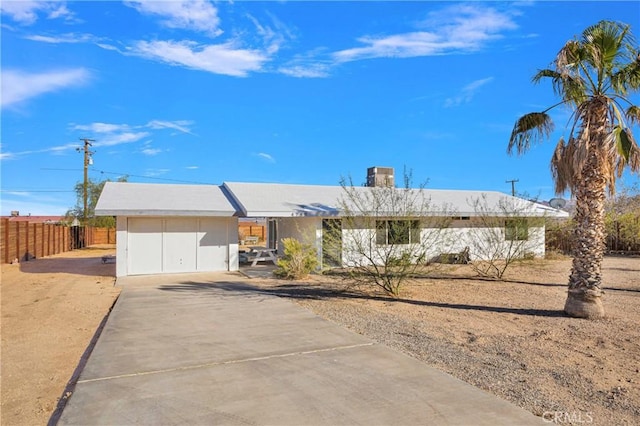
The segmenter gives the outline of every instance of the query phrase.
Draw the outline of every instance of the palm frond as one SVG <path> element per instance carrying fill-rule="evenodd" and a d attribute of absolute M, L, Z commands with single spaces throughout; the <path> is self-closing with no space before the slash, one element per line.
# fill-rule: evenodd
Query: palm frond
<path fill-rule="evenodd" d="M 626 129 L 624 129 L 620 126 L 616 126 L 611 134 L 618 154 L 623 158 L 626 163 L 629 159 L 630 154 L 632 147 L 632 143 L 628 133 Z"/>
<path fill-rule="evenodd" d="M 563 78 L 563 74 L 554 70 L 550 69 L 542 69 L 537 72 L 532 79 L 533 83 L 537 84 L 544 78 L 550 78 L 554 80 Z"/>
<path fill-rule="evenodd" d="M 640 148 L 636 142 L 633 134 L 630 129 L 620 126 L 616 126 L 607 139 L 610 139 L 616 150 L 616 162 L 615 167 L 617 177 L 620 177 L 627 166 L 634 172 L 640 171 Z"/>
<path fill-rule="evenodd" d="M 620 47 L 626 33 L 625 26 L 616 22 L 603 20 L 594 25 L 587 28 L 583 33 L 584 46 L 591 50 L 591 58 L 594 59 L 593 65 L 598 68 L 608 71 L 610 70 L 620 52 Z"/>
<path fill-rule="evenodd" d="M 561 48 L 556 57 L 555 64 L 557 70 L 564 74 L 575 72 L 576 70 L 577 63 L 581 61 L 584 55 L 581 45 L 581 43 L 576 40 L 570 40 Z"/>
<path fill-rule="evenodd" d="M 640 50 L 636 54 L 636 58 L 629 63 L 621 66 L 619 70 L 611 75 L 611 85 L 615 92 L 621 95 L 626 95 L 629 90 L 636 90 L 640 89 Z"/>
<path fill-rule="evenodd" d="M 550 165 L 552 175 L 555 186 L 555 194 L 561 194 L 568 189 L 573 190 L 573 171 L 570 160 L 568 161 L 567 145 L 565 142 L 564 138 L 561 138 L 555 148 Z"/>
<path fill-rule="evenodd" d="M 635 50 L 635 60 L 631 62 L 628 66 L 624 68 L 624 71 L 628 85 L 631 89 L 636 90 L 640 89 L 640 50 Z"/>
<path fill-rule="evenodd" d="M 584 101 L 587 97 L 586 87 L 586 83 L 579 73 L 560 72 L 555 70 L 548 69 L 538 70 L 532 79 L 533 83 L 537 84 L 544 78 L 550 78 L 552 81 L 552 85 L 554 93 L 565 101 L 577 105 Z"/>
<path fill-rule="evenodd" d="M 510 155 L 515 148 L 517 154 L 522 154 L 529 150 L 532 143 L 538 143 L 549 137 L 554 128 L 554 124 L 550 116 L 544 112 L 533 112 L 525 115 L 519 118 L 513 128 L 507 150 Z"/>
<path fill-rule="evenodd" d="M 626 111 L 626 116 L 629 123 L 634 124 L 640 124 L 640 107 L 639 107 L 635 105 L 631 105 Z"/>

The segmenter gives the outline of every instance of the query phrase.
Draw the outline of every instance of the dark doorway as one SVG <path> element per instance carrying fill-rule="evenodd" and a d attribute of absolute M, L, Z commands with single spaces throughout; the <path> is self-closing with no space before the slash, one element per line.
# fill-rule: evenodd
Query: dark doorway
<path fill-rule="evenodd" d="M 323 233 L 322 236 L 322 267 L 342 267 L 342 219 L 323 219 L 322 224 Z"/>

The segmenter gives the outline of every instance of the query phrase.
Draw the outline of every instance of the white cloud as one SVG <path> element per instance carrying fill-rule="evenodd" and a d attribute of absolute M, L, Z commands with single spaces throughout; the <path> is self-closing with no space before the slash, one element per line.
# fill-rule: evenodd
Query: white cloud
<path fill-rule="evenodd" d="M 518 28 L 508 13 L 500 12 L 492 8 L 475 5 L 454 5 L 433 13 L 420 26 L 425 30 L 384 36 L 363 36 L 357 40 L 365 46 L 347 49 L 335 52 L 333 56 L 338 63 L 365 59 L 385 57 L 394 57 L 401 58 L 438 55 L 480 50 L 488 41 L 501 37 L 501 32 Z"/>
<path fill-rule="evenodd" d="M 207 1 L 201 0 L 184 0 L 180 1 L 133 1 L 125 2 L 125 5 L 132 7 L 142 14 L 155 15 L 165 18 L 160 22 L 168 28 L 188 29 L 216 36 L 223 32 L 219 29 L 220 20 L 217 14 L 217 10 L 212 4 Z"/>
<path fill-rule="evenodd" d="M 132 128 L 127 124 L 112 124 L 106 123 L 96 122 L 86 125 L 73 125 L 71 130 L 78 130 L 87 131 L 95 133 L 110 133 L 124 131 L 128 131 Z"/>
<path fill-rule="evenodd" d="M 51 147 L 36 151 L 34 152 L 50 152 L 56 154 L 66 151 L 79 148 L 81 144 L 77 143 L 67 143 L 67 144 Z"/>
<path fill-rule="evenodd" d="M 199 166 L 187 166 L 186 169 L 193 170 L 199 169 Z"/>
<path fill-rule="evenodd" d="M 269 162 L 275 163 L 275 159 L 269 154 L 260 152 L 256 154 L 257 156 L 262 158 Z"/>
<path fill-rule="evenodd" d="M 70 43 L 70 44 L 77 43 L 81 43 L 90 42 L 95 40 L 94 36 L 90 34 L 82 34 L 68 33 L 55 36 L 37 35 L 28 35 L 23 38 L 33 41 L 55 44 Z"/>
<path fill-rule="evenodd" d="M 145 155 L 150 156 L 154 156 L 164 151 L 162 149 L 154 148 L 145 148 L 140 151 L 140 152 Z"/>
<path fill-rule="evenodd" d="M 109 44 L 103 43 L 96 43 L 97 46 L 101 48 L 106 50 L 115 51 L 120 53 L 124 53 L 117 47 Z"/>
<path fill-rule="evenodd" d="M 275 29 L 261 23 L 254 17 L 248 14 L 247 17 L 253 24 L 256 30 L 256 34 L 262 38 L 262 41 L 266 47 L 266 52 L 270 54 L 275 54 L 285 42 L 285 41 L 294 37 L 285 25 L 274 16 L 270 15 L 271 20 Z"/>
<path fill-rule="evenodd" d="M 151 145 L 152 141 L 150 140 L 144 143 L 142 148 L 140 151 L 143 155 L 152 156 L 153 156 L 157 155 L 165 150 L 157 148 L 152 148 Z"/>
<path fill-rule="evenodd" d="M 189 41 L 139 41 L 130 49 L 130 53 L 138 56 L 171 64 L 213 73 L 240 77 L 244 77 L 251 71 L 259 71 L 268 58 L 265 54 L 258 50 L 241 49 L 237 48 L 231 42 L 215 45 L 202 45 Z"/>
<path fill-rule="evenodd" d="M 0 160 L 7 160 L 15 158 L 15 153 L 0 152 Z"/>
<path fill-rule="evenodd" d="M 476 80 L 462 88 L 460 92 L 457 96 L 446 99 L 444 107 L 453 107 L 468 103 L 472 100 L 478 90 L 483 86 L 489 83 L 493 80 L 493 77 Z"/>
<path fill-rule="evenodd" d="M 308 62 L 310 63 L 305 63 L 291 64 L 281 67 L 278 71 L 283 74 L 293 77 L 304 78 L 323 78 L 329 76 L 330 65 L 323 63 L 316 62 L 316 63 Z"/>
<path fill-rule="evenodd" d="M 51 153 L 55 155 L 63 153 L 65 151 L 80 148 L 80 143 L 67 143 L 69 144 L 60 145 L 37 150 L 27 150 L 27 151 L 3 153 L 0 157 L 0 159 L 5 160 L 17 158 L 17 157 L 26 155 L 42 153 Z"/>
<path fill-rule="evenodd" d="M 92 143 L 92 147 L 98 147 L 113 146 L 138 142 L 152 135 L 148 129 L 160 130 L 169 128 L 179 130 L 182 132 L 192 134 L 187 126 L 194 123 L 188 120 L 166 121 L 153 120 L 147 124 L 143 125 L 115 124 L 96 122 L 88 124 L 76 124 L 72 123 L 69 127 L 71 131 L 81 131 L 84 133 L 88 133 L 90 138 L 96 133 L 95 139 Z M 82 148 L 81 142 L 75 142 L 36 150 L 32 150 L 17 152 L 2 152 L 0 155 L 0 160 L 10 160 L 25 155 L 42 153 L 61 154 L 67 151 Z M 154 155 L 167 150 L 155 149 L 150 147 L 150 141 L 147 141 L 139 152 L 145 155 Z"/>
<path fill-rule="evenodd" d="M 169 121 L 155 120 L 151 120 L 146 126 L 153 129 L 159 129 L 168 128 L 177 130 L 181 132 L 194 135 L 193 134 L 188 126 L 192 125 L 194 122 L 186 120 Z"/>
<path fill-rule="evenodd" d="M 120 144 L 136 142 L 150 135 L 150 132 L 127 132 L 118 134 L 111 135 L 107 135 L 101 138 L 100 140 L 93 143 L 93 146 L 97 147 L 102 146 L 107 146 L 120 145 Z"/>
<path fill-rule="evenodd" d="M 73 18 L 73 13 L 68 10 L 65 2 L 55 1 L 23 0 L 18 1 L 4 1 L 0 2 L 0 9 L 2 14 L 7 15 L 14 21 L 24 25 L 30 25 L 34 23 L 38 20 L 40 14 L 44 14 L 49 19 L 57 19 L 62 18 L 68 20 Z"/>
<path fill-rule="evenodd" d="M 2 95 L 1 104 L 3 108 L 23 102 L 40 95 L 61 90 L 69 87 L 80 86 L 87 83 L 90 79 L 91 75 L 87 69 L 81 68 L 62 70 L 39 73 L 29 73 L 17 70 L 3 70 L 2 83 Z"/>

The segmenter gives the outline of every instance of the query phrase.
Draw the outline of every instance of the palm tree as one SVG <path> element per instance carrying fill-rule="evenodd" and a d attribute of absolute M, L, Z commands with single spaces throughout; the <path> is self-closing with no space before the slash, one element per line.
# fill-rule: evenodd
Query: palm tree
<path fill-rule="evenodd" d="M 544 78 L 550 78 L 556 95 L 561 98 L 560 102 L 543 111 L 526 114 L 517 120 L 510 137 L 508 153 L 524 154 L 533 143 L 537 143 L 549 137 L 555 127 L 548 111 L 558 106 L 567 106 L 571 109 L 570 128 L 567 141 L 562 137 L 556 147 L 550 164 L 557 195 L 570 190 L 576 200 L 575 217 L 575 229 L 572 242 L 573 260 L 569 280 L 568 294 L 564 310 L 570 316 L 585 318 L 603 318 L 601 265 L 604 255 L 605 230 L 604 215 L 606 192 L 614 195 L 616 181 L 627 167 L 633 172 L 640 172 L 640 151 L 629 126 L 640 123 L 640 108 L 630 102 L 627 96 L 640 88 L 640 52 L 630 31 L 629 25 L 608 21 L 602 21 L 585 29 L 580 38 L 569 41 L 561 48 L 551 69 L 539 70 L 532 80 L 536 84 Z"/>

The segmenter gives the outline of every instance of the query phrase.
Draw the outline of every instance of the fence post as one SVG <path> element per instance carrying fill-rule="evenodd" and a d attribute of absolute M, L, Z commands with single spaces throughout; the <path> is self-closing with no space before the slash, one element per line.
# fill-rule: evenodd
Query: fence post
<path fill-rule="evenodd" d="M 34 249 L 33 256 L 35 258 L 37 258 L 37 253 L 36 255 L 37 249 L 37 230 L 35 222 L 33 225 L 32 223 L 33 233 L 33 251 Z"/>
<path fill-rule="evenodd" d="M 51 232 L 50 225 L 46 224 L 45 226 L 47 233 L 47 241 L 46 252 L 45 256 L 49 256 L 51 253 Z"/>
<path fill-rule="evenodd" d="M 45 251 L 45 225 L 43 224 L 41 224 L 41 257 L 45 257 L 46 256 Z"/>
<path fill-rule="evenodd" d="M 9 221 L 8 217 L 1 220 L 3 220 L 4 238 L 4 251 L 5 263 L 9 263 L 9 231 L 10 233 L 9 225 Z"/>
<path fill-rule="evenodd" d="M 26 230 L 25 239 L 25 260 L 28 261 L 30 260 L 29 245 L 29 227 L 30 223 L 28 222 L 27 221 L 25 232 Z"/>
<path fill-rule="evenodd" d="M 18 260 L 18 262 L 21 262 L 21 254 L 20 227 L 20 222 L 18 221 L 14 223 L 16 223 L 16 257 Z"/>

